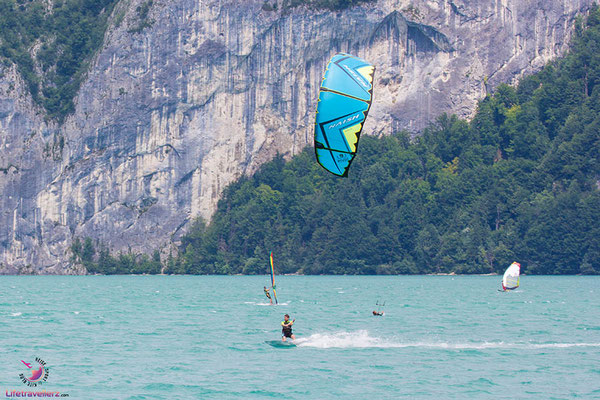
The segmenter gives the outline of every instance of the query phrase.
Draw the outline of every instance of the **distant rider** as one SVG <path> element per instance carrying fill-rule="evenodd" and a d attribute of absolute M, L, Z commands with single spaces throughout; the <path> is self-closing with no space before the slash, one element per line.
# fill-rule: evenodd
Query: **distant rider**
<path fill-rule="evenodd" d="M 381 312 L 373 311 L 373 315 L 376 316 L 383 316 L 384 314 L 384 312 Z"/>
<path fill-rule="evenodd" d="M 291 321 L 288 319 L 290 318 L 288 314 L 284 314 L 284 321 L 281 322 L 282 330 L 282 341 L 286 341 L 287 338 L 291 338 L 292 340 L 296 339 L 294 334 L 292 332 L 292 327 L 295 321 L 295 319 Z"/>
<path fill-rule="evenodd" d="M 273 304 L 271 296 L 269 292 L 269 289 L 266 288 L 266 286 L 264 286 L 264 292 L 266 296 L 270 301 L 271 306 Z"/>

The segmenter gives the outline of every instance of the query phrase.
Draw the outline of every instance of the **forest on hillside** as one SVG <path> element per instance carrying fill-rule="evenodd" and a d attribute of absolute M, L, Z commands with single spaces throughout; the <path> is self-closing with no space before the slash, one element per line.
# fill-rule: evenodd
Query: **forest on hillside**
<path fill-rule="evenodd" d="M 528 274 L 600 274 L 600 8 L 594 7 L 585 21 L 579 20 L 568 54 L 544 67 L 539 73 L 522 79 L 516 87 L 502 85 L 480 102 L 471 122 L 443 114 L 416 139 L 404 132 L 380 138 L 363 135 L 347 180 L 329 174 L 315 162 L 314 150 L 309 147 L 286 163 L 281 155 L 263 165 L 254 176 L 241 178 L 226 188 L 210 225 L 198 218 L 182 241 L 180 253 L 169 258 L 163 272 L 178 274 L 266 274 L 269 252 L 273 251 L 279 273 L 342 274 L 494 273 L 503 271 L 512 261 L 519 261 Z M 93 273 L 145 272 L 137 260 L 141 259 L 156 272 L 158 255 L 133 257 L 127 272 L 106 249 L 100 258 L 90 239 L 85 257 L 81 241 L 73 259 L 84 264 Z"/>

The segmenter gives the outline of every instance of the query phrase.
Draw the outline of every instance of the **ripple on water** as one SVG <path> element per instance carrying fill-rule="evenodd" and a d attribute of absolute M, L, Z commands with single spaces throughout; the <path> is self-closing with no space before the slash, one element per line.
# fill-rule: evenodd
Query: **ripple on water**
<path fill-rule="evenodd" d="M 528 288 L 515 296 L 496 296 L 497 277 L 456 277 L 456 281 L 443 277 L 280 277 L 277 294 L 287 307 L 264 306 L 262 289 L 267 277 L 99 277 L 3 277 L 3 284 L 15 286 L 21 298 L 2 299 L 0 306 L 0 352 L 2 360 L 41 356 L 54 368 L 56 380 L 61 380 L 66 393 L 93 387 L 100 398 L 160 399 L 165 398 L 195 399 L 288 398 L 300 400 L 318 398 L 393 398 L 400 393 L 407 398 L 430 398 L 443 387 L 445 398 L 491 398 L 508 386 L 517 399 L 600 397 L 599 380 L 600 336 L 597 279 L 578 277 L 523 277 L 522 285 Z M 296 319 L 297 348 L 278 350 L 263 343 L 279 336 L 281 316 L 286 311 Z M 386 301 L 386 317 L 376 319 L 368 317 L 376 297 Z M 0 376 L 12 376 L 11 363 L 0 364 Z M 555 391 L 552 382 L 560 382 L 561 391 Z M 569 284 L 548 284 L 558 279 Z M 345 291 L 352 296 L 339 296 L 337 291 Z"/>

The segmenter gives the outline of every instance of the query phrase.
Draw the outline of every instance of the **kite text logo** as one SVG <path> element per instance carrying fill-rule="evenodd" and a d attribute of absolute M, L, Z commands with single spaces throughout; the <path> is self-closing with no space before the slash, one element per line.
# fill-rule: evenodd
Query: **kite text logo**
<path fill-rule="evenodd" d="M 348 73 L 350 73 L 355 79 L 357 81 L 366 89 L 368 90 L 369 89 L 369 85 L 364 81 L 364 78 L 362 78 L 352 69 L 346 65 L 344 65 L 344 67 Z"/>
<path fill-rule="evenodd" d="M 347 124 L 349 122 L 351 122 L 359 118 L 362 115 L 359 113 L 347 118 L 343 120 L 336 123 L 332 124 L 328 126 L 328 129 L 332 129 L 339 126 Z"/>
<path fill-rule="evenodd" d="M 20 361 L 30 370 L 31 374 L 29 377 L 22 373 L 19 376 L 23 383 L 30 387 L 35 387 L 47 381 L 49 374 L 46 364 L 41 358 L 35 358 L 37 365 L 33 365 L 22 360 Z"/>

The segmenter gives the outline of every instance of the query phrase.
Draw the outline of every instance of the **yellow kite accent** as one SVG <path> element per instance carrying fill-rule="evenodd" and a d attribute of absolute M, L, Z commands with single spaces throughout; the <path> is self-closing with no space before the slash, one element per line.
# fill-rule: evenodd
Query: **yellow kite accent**
<path fill-rule="evenodd" d="M 375 67 L 371 65 L 369 65 L 358 69 L 357 70 L 361 75 L 367 79 L 369 83 L 372 83 L 374 69 Z"/>
<path fill-rule="evenodd" d="M 347 128 L 343 130 L 345 137 L 350 148 L 351 152 L 356 152 L 356 145 L 358 141 L 358 138 L 357 133 L 361 132 L 362 125 L 361 123 L 354 125 Z"/>

